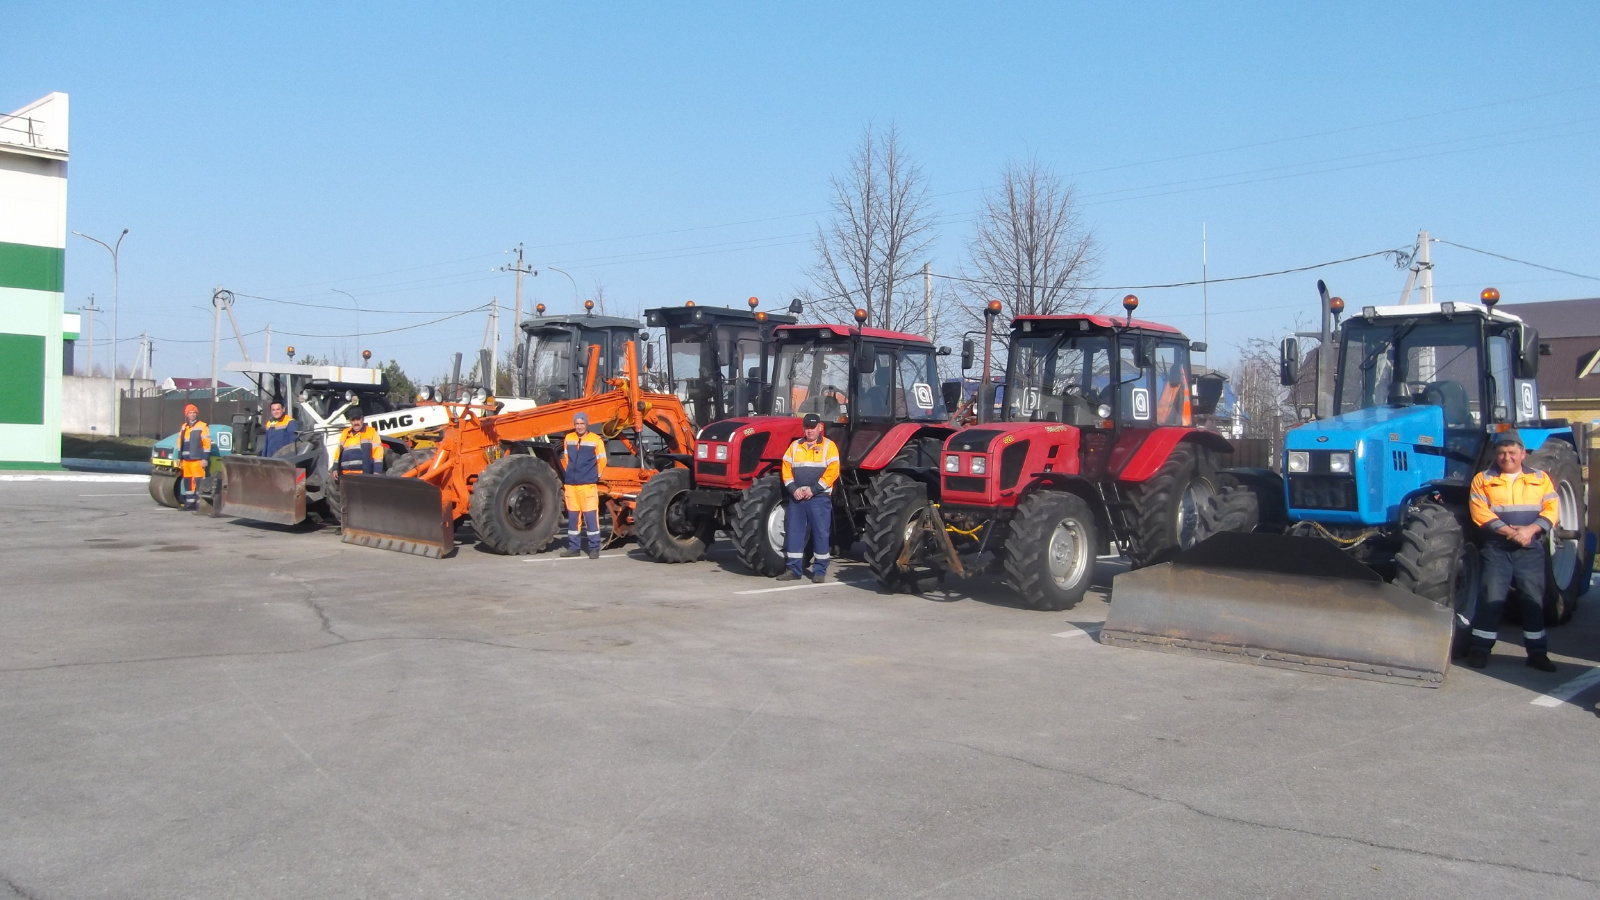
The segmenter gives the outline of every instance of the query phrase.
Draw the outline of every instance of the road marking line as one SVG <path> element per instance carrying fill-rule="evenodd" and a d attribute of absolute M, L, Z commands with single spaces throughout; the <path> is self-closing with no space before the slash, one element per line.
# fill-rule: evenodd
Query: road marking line
<path fill-rule="evenodd" d="M 1575 695 L 1600 682 L 1600 667 L 1589 668 L 1585 673 L 1562 684 L 1549 692 L 1538 697 L 1531 701 L 1532 705 L 1550 708 L 1558 707 Z"/>
<path fill-rule="evenodd" d="M 117 474 L 70 474 L 43 472 L 26 474 L 11 472 L 9 473 L 0 473 L 0 482 L 103 482 L 146 483 L 149 479 L 148 475 Z"/>
<path fill-rule="evenodd" d="M 551 562 L 587 561 L 590 559 L 586 556 L 568 557 L 563 557 L 557 556 L 553 557 L 527 558 L 521 560 L 526 563 Z M 612 554 L 601 554 L 598 559 L 627 558 L 629 554 L 625 553 L 616 553 Z"/>
<path fill-rule="evenodd" d="M 743 595 L 760 594 L 810 588 L 819 588 L 832 586 L 857 584 L 862 582 L 855 580 L 834 580 L 821 583 L 809 583 L 768 588 L 748 590 L 733 592 L 737 595 Z"/>

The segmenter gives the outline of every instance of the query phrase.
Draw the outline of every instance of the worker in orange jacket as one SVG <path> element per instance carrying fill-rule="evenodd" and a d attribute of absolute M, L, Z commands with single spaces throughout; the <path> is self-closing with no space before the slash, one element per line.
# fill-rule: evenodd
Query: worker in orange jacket
<path fill-rule="evenodd" d="M 821 417 L 814 413 L 807 413 L 802 420 L 803 437 L 796 439 L 784 453 L 781 464 L 781 473 L 785 491 L 790 499 L 786 510 L 785 571 L 776 577 L 778 581 L 796 581 L 804 578 L 804 555 L 809 540 L 813 554 L 813 571 L 810 579 L 815 583 L 824 583 L 830 561 L 830 533 L 832 518 L 832 491 L 840 472 L 840 455 L 837 445 L 825 435 Z"/>
<path fill-rule="evenodd" d="M 362 410 L 352 407 L 346 414 L 348 425 L 339 435 L 338 456 L 334 474 L 336 478 L 343 474 L 383 474 L 384 447 L 375 430 L 366 424 Z"/>
<path fill-rule="evenodd" d="M 180 464 L 180 474 L 184 482 L 185 491 L 184 506 L 188 509 L 195 509 L 197 505 L 197 494 L 199 482 L 206 477 L 212 445 L 208 424 L 199 419 L 198 408 L 193 404 L 187 404 L 184 408 L 185 421 L 178 434 L 177 447 Z"/>
<path fill-rule="evenodd" d="M 600 533 L 598 521 L 598 485 L 607 464 L 605 442 L 600 436 L 588 430 L 588 415 L 580 412 L 574 415 L 573 428 L 563 443 L 565 462 L 563 469 L 564 503 L 568 513 L 568 547 L 562 557 L 576 557 L 580 555 L 580 538 L 586 531 L 588 558 L 599 559 Z"/>
<path fill-rule="evenodd" d="M 1544 472 L 1525 467 L 1526 447 L 1516 430 L 1498 433 L 1492 447 L 1494 463 L 1474 477 L 1470 488 L 1469 509 L 1474 524 L 1481 530 L 1483 593 L 1471 625 L 1471 645 L 1467 662 L 1472 668 L 1485 668 L 1496 640 L 1509 588 L 1515 587 L 1522 598 L 1522 621 L 1527 666 L 1550 673 L 1558 668 L 1549 658 L 1542 601 L 1545 591 L 1546 537 L 1559 521 L 1559 498 L 1551 478 Z"/>

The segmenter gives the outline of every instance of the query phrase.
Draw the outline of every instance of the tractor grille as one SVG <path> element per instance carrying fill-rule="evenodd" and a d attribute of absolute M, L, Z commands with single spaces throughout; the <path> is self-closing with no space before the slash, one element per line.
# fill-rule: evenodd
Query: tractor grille
<path fill-rule="evenodd" d="M 771 436 L 771 432 L 762 432 L 747 438 L 740 443 L 739 458 L 739 474 L 747 474 L 753 471 L 761 460 L 761 455 L 766 448 Z"/>
<path fill-rule="evenodd" d="M 727 463 L 697 461 L 696 468 L 696 472 L 701 475 L 721 477 L 726 477 L 728 468 Z"/>
<path fill-rule="evenodd" d="M 944 489 L 950 491 L 981 494 L 986 492 L 986 479 L 982 477 L 960 476 L 948 476 L 944 477 Z"/>
<path fill-rule="evenodd" d="M 1408 471 L 1409 467 L 1408 453 L 1403 450 L 1392 450 L 1393 467 L 1395 471 Z"/>
<path fill-rule="evenodd" d="M 1352 511 L 1358 510 L 1357 490 L 1354 478 L 1348 476 L 1292 475 L 1289 479 L 1290 505 L 1295 508 Z"/>

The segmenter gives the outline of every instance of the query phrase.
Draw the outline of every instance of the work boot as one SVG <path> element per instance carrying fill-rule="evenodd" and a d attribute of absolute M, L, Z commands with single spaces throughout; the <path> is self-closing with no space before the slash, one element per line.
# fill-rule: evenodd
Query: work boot
<path fill-rule="evenodd" d="M 598 549 L 591 548 L 587 552 L 588 557 L 592 560 L 600 558 L 600 554 Z"/>
<path fill-rule="evenodd" d="M 825 582 L 827 577 L 827 570 L 813 573 L 811 579 L 813 583 L 820 584 Z"/>
<path fill-rule="evenodd" d="M 1470 650 L 1467 659 L 1467 664 L 1471 667 L 1477 669 L 1485 669 L 1489 661 L 1490 650 L 1475 647 Z"/>
<path fill-rule="evenodd" d="M 1550 660 L 1547 652 L 1541 651 L 1532 651 L 1527 654 L 1526 665 L 1541 671 L 1553 673 L 1558 670 L 1557 665 Z"/>
<path fill-rule="evenodd" d="M 581 551 L 577 549 L 572 549 L 568 548 L 559 555 L 563 558 L 574 558 L 581 555 Z"/>
<path fill-rule="evenodd" d="M 784 582 L 797 581 L 801 580 L 802 576 L 798 575 L 786 568 L 783 573 L 776 577 L 776 581 Z"/>

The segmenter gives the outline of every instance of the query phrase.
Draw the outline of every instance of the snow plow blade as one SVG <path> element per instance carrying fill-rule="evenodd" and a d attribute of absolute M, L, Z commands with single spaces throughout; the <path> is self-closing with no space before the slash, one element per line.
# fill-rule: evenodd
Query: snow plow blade
<path fill-rule="evenodd" d="M 391 477 L 371 475 L 343 475 L 340 484 L 342 507 L 342 542 L 439 559 L 454 549 L 453 518 L 443 510 L 442 493 L 438 487 L 416 478 Z"/>
<path fill-rule="evenodd" d="M 1272 534 L 1220 533 L 1177 555 L 1172 561 L 1115 577 L 1110 608 L 1100 639 L 1103 644 L 1205 656 L 1334 675 L 1438 688 L 1449 666 L 1453 611 L 1411 592 L 1384 582 L 1379 574 L 1324 540 Z"/>
<path fill-rule="evenodd" d="M 219 516 L 236 517 L 284 525 L 298 524 L 306 519 L 305 472 L 286 460 L 239 455 L 227 457 L 222 466 L 220 503 L 212 514 Z"/>

